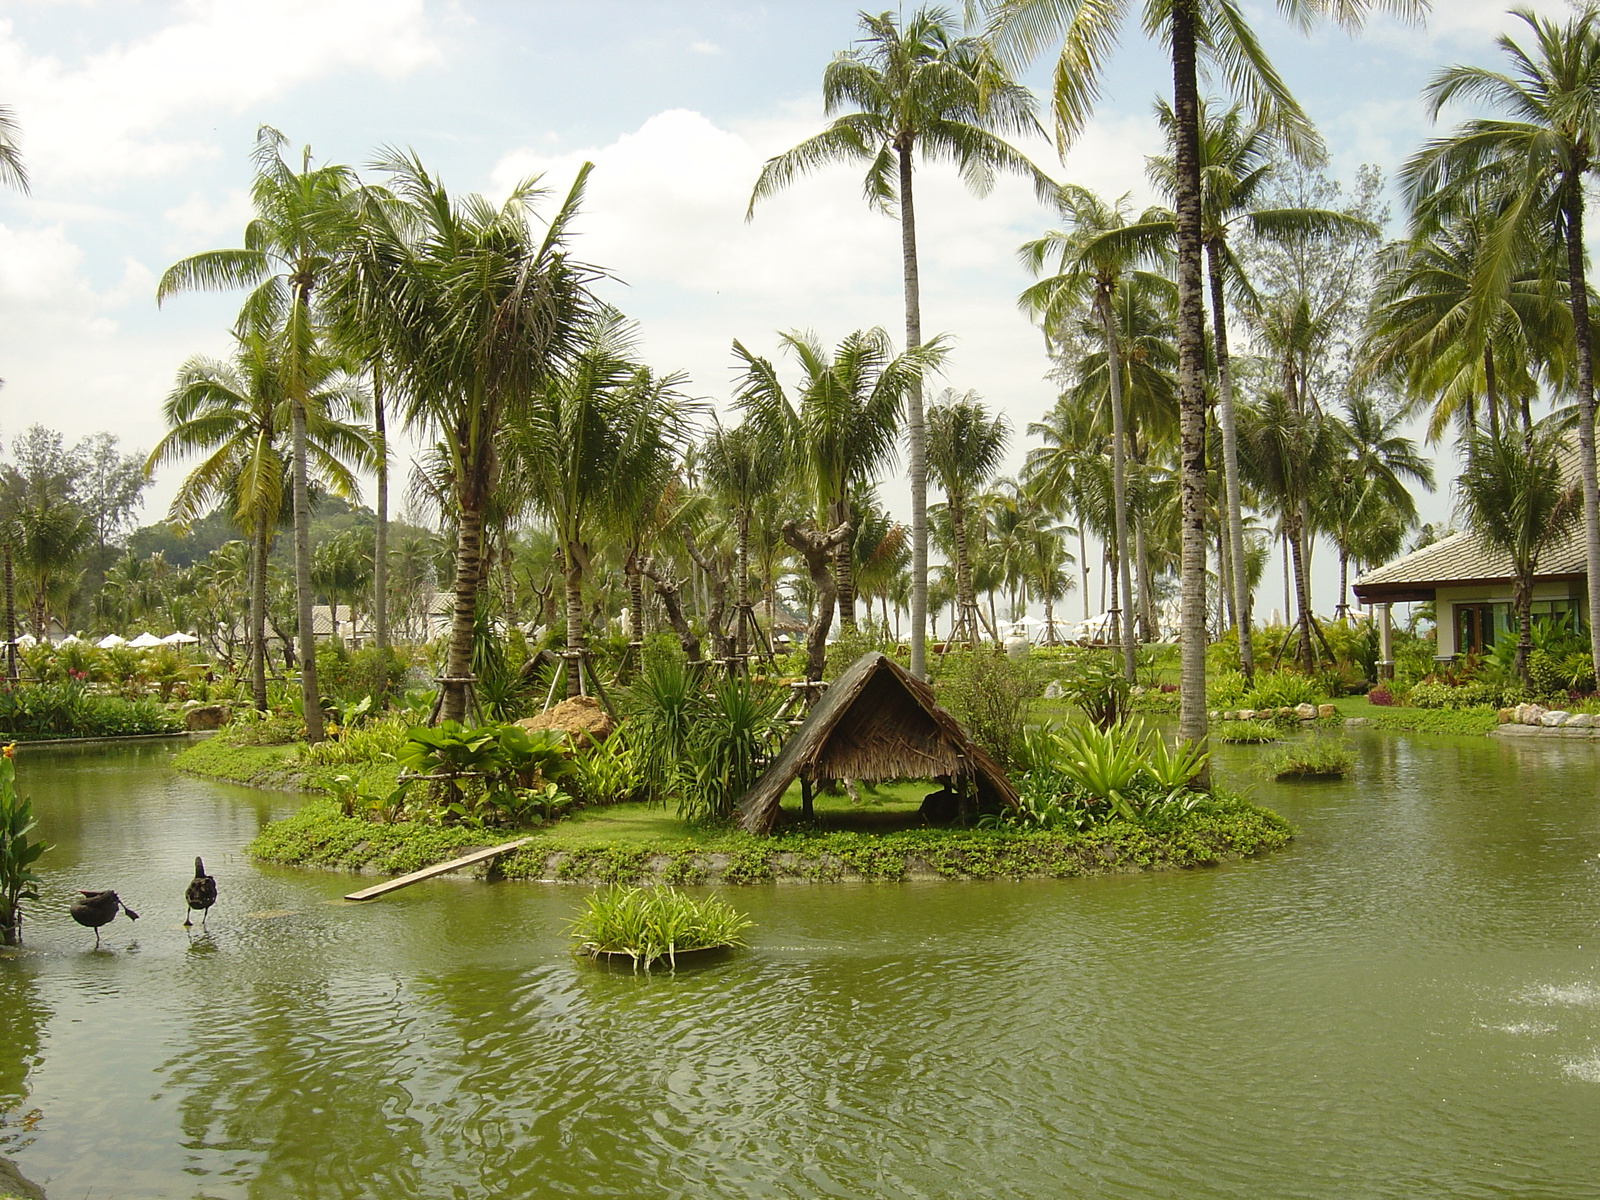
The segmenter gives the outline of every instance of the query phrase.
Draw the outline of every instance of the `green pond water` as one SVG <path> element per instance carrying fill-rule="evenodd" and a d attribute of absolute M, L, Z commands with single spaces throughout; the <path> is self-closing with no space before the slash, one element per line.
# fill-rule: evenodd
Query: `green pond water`
<path fill-rule="evenodd" d="M 18 770 L 54 843 L 25 954 L 0 958 L 0 1151 L 59 1200 L 164 1197 L 773 1197 L 1574 1198 L 1600 1196 L 1600 749 L 1586 744 L 1366 735 L 1355 774 L 1341 782 L 1254 788 L 1300 830 L 1292 847 L 1263 859 L 1199 871 L 1054 882 L 772 886 L 732 892 L 757 923 L 749 952 L 673 976 L 638 977 L 573 960 L 561 932 L 581 892 L 557 886 L 439 880 L 362 907 L 340 902 L 350 877 L 254 866 L 238 852 L 259 826 L 297 801 L 178 777 L 168 748 L 25 752 Z M 65 913 L 77 887 L 118 889 L 144 920 L 109 926 L 102 951 Z M 181 894 L 196 852 L 219 879 L 222 896 L 207 933 L 183 931 Z M 1222 773 L 1243 777 L 1261 752 L 1238 747 L 1221 752 Z"/>

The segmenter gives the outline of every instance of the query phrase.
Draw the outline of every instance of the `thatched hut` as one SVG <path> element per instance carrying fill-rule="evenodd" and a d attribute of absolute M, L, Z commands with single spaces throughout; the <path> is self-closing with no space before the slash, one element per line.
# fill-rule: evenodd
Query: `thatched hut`
<path fill-rule="evenodd" d="M 959 790 L 974 786 L 980 805 L 1016 805 L 1018 796 L 996 761 L 966 736 L 959 723 L 935 701 L 933 690 L 882 653 L 866 653 L 831 684 L 787 742 L 773 763 L 739 802 L 740 824 L 751 833 L 767 833 L 775 822 L 784 793 L 797 777 L 813 785 L 837 779 L 879 782 L 892 780 L 949 777 Z"/>

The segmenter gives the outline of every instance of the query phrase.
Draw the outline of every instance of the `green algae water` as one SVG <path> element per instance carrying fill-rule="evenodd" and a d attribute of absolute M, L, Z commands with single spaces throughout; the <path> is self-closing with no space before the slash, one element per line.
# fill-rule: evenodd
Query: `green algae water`
<path fill-rule="evenodd" d="M 256 867 L 238 852 L 259 827 L 297 801 L 178 777 L 168 749 L 26 751 L 17 765 L 53 843 L 24 954 L 0 958 L 0 1152 L 60 1198 L 730 1197 L 1573 1198 L 1600 1196 L 1600 750 L 1586 744 L 1366 735 L 1354 775 L 1333 784 L 1253 784 L 1254 795 L 1297 825 L 1298 840 L 1271 857 L 1199 871 L 1050 882 L 768 886 L 730 892 L 756 922 L 750 951 L 672 976 L 636 976 L 573 960 L 561 932 L 581 893 L 555 886 L 437 880 L 362 907 L 341 903 L 349 876 Z M 108 926 L 102 951 L 65 913 L 76 887 L 115 887 L 144 919 Z M 221 884 L 208 932 L 184 932 L 182 892 L 197 853 Z M 1271 748 L 1223 748 L 1221 772 L 1241 781 Z"/>

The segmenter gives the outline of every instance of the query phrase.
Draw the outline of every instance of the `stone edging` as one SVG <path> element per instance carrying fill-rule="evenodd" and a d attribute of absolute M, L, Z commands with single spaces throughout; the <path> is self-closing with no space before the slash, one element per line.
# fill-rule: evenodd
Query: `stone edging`
<path fill-rule="evenodd" d="M 1488 736 L 1508 738 L 1561 739 L 1600 741 L 1600 727 L 1590 726 L 1568 727 L 1561 726 L 1551 727 L 1513 723 L 1505 723 L 1490 731 Z"/>
<path fill-rule="evenodd" d="M 1537 736 L 1553 734 L 1569 738 L 1584 739 L 1600 739 L 1600 714 L 1574 714 L 1558 709 L 1549 709 L 1537 704 L 1522 704 L 1514 707 L 1498 709 L 1499 728 L 1491 731 L 1491 735 L 1506 736 Z"/>

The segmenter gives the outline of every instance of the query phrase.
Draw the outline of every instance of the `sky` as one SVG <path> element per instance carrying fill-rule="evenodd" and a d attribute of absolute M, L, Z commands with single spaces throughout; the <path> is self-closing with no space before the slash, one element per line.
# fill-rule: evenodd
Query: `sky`
<path fill-rule="evenodd" d="M 195 353 L 226 355 L 238 294 L 189 294 L 155 304 L 156 280 L 178 257 L 239 243 L 249 213 L 250 152 L 258 126 L 271 124 L 318 159 L 364 168 L 384 146 L 413 150 L 454 190 L 502 198 L 520 179 L 539 174 L 557 202 L 583 161 L 596 164 L 574 243 L 578 256 L 610 271 L 602 292 L 638 322 L 643 353 L 656 368 L 686 372 L 689 392 L 726 411 L 733 384 L 732 340 L 776 356 L 779 330 L 814 330 L 827 344 L 873 324 L 903 336 L 898 225 L 862 202 L 859 169 L 841 166 L 806 177 L 744 219 L 751 186 L 763 161 L 823 127 L 820 78 L 829 57 L 857 37 L 857 5 L 826 0 L 587 0 L 583 2 L 368 0 L 40 0 L 0 4 L 0 102 L 14 109 L 33 190 L 0 193 L 0 441 L 40 421 L 74 440 L 107 429 L 129 450 L 147 451 L 163 433 L 161 406 L 181 362 Z M 954 344 L 941 386 L 976 390 L 1013 424 L 1012 470 L 1029 445 L 1022 432 L 1054 402 L 1042 340 L 1015 303 L 1028 278 L 1015 249 L 1054 223 L 1023 182 L 1003 179 L 988 197 L 973 197 L 949 171 L 932 164 L 917 177 L 924 335 L 946 332 Z M 1450 62 L 1494 63 L 1493 37 L 1516 26 L 1499 0 L 1438 0 L 1424 29 L 1377 17 L 1357 39 L 1330 27 L 1294 32 L 1267 0 L 1243 1 L 1274 62 L 1327 138 L 1331 172 L 1349 181 L 1360 164 L 1375 163 L 1389 176 L 1434 130 L 1418 96 L 1429 75 Z M 1145 157 L 1161 149 L 1151 102 L 1171 88 L 1159 51 L 1131 26 L 1111 62 L 1094 119 L 1062 162 L 1046 140 L 1023 146 L 1049 174 L 1140 205 L 1155 199 L 1144 177 Z M 180 474 L 165 468 L 147 497 L 145 520 L 163 516 Z M 1422 501 L 1425 520 L 1449 520 L 1451 461 L 1444 459 L 1439 493 Z M 1332 609 L 1332 553 L 1317 556 L 1317 608 Z M 1282 603 L 1281 578 L 1270 569 L 1257 602 L 1261 614 Z M 904 520 L 909 492 L 891 480 L 882 496 Z M 1039 60 L 1024 77 L 1042 91 L 1050 64 Z M 1565 0 L 1532 0 L 1534 10 L 1560 16 Z"/>

